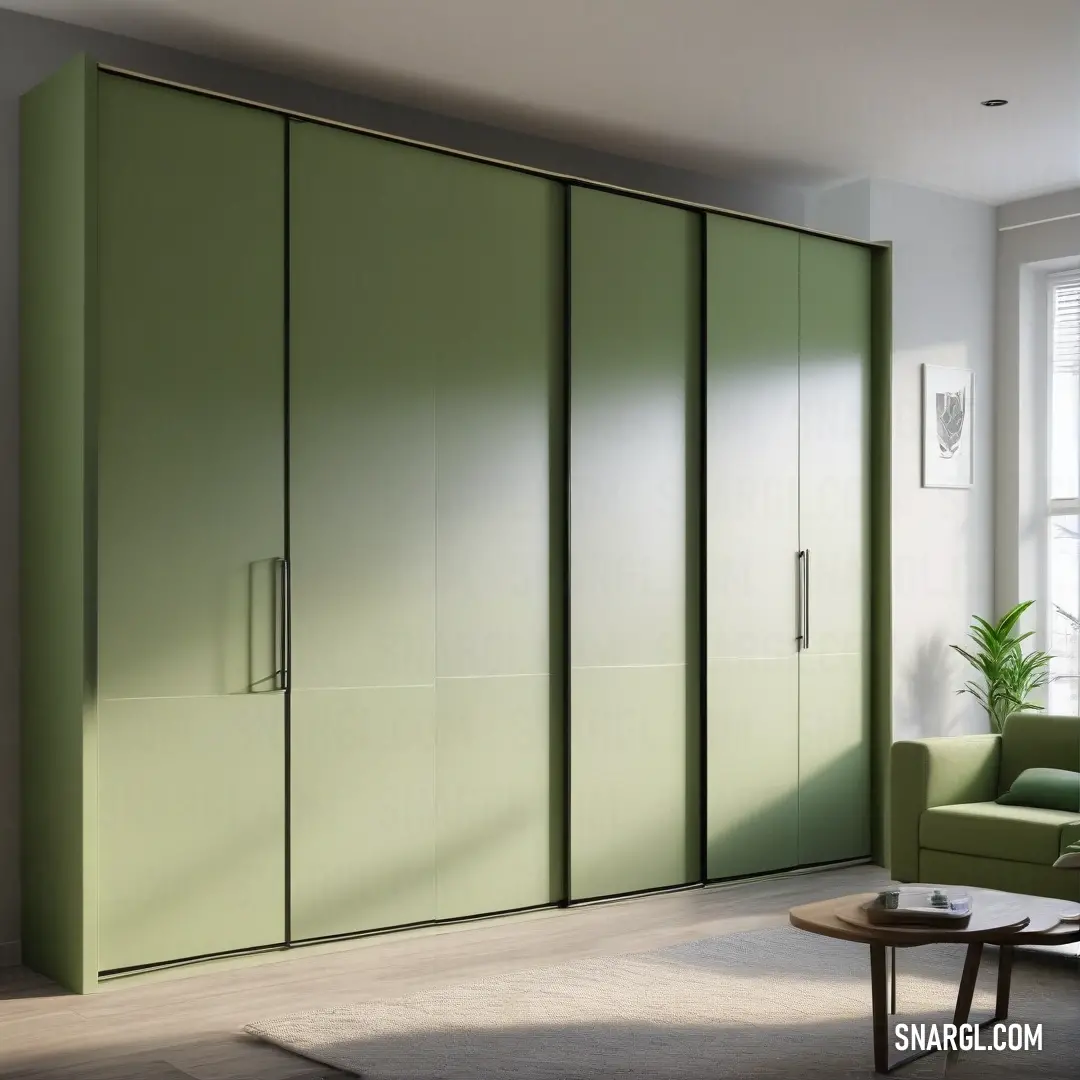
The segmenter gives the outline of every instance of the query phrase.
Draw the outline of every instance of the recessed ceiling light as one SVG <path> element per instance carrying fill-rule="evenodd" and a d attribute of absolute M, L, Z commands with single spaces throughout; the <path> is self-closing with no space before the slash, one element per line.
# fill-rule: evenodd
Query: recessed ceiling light
<path fill-rule="evenodd" d="M 998 107 L 1007 105 L 1008 101 L 1006 99 L 992 98 L 981 102 L 982 105 L 986 107 Z"/>

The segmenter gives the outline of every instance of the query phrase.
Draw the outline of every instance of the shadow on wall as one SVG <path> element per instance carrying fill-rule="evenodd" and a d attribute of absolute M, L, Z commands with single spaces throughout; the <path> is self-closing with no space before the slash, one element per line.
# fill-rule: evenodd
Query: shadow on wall
<path fill-rule="evenodd" d="M 943 635 L 939 633 L 924 641 L 915 651 L 911 661 L 902 677 L 901 693 L 894 721 L 894 740 L 901 740 L 940 736 L 954 736 L 989 730 L 987 723 L 976 726 L 970 698 L 959 696 L 956 692 L 969 678 L 966 666 L 962 669 Z"/>

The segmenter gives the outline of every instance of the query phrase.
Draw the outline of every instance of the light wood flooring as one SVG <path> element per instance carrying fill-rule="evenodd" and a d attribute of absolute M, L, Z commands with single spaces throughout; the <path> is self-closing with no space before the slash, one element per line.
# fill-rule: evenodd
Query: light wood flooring
<path fill-rule="evenodd" d="M 9 1080 L 305 1080 L 342 1076 L 242 1035 L 242 1026 L 260 1018 L 392 996 L 485 975 L 555 964 L 590 955 L 634 952 L 707 936 L 785 924 L 789 907 L 814 900 L 882 887 L 889 878 L 880 867 L 860 866 L 532 914 L 429 931 L 370 938 L 326 951 L 298 950 L 272 962 L 232 969 L 187 968 L 182 976 L 148 982 L 120 981 L 94 995 L 74 996 L 22 968 L 0 969 L 0 1077 Z"/>

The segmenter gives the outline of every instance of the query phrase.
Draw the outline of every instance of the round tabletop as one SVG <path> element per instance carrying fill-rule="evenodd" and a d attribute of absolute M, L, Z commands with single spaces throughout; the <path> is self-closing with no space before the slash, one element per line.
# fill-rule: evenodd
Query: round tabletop
<path fill-rule="evenodd" d="M 943 942 L 983 942 L 995 944 L 1066 944 L 1080 941 L 1080 922 L 1061 921 L 1063 915 L 1080 914 L 1080 903 L 962 886 L 972 899 L 972 914 L 964 926 L 918 926 L 876 925 L 869 922 L 861 906 L 875 898 L 878 893 L 862 893 L 804 905 L 791 909 L 789 916 L 792 925 L 806 931 L 845 940 L 901 947 Z M 956 888 L 947 886 L 913 885 L 912 888 Z M 1015 926 L 1023 919 L 1029 920 L 1021 928 Z"/>

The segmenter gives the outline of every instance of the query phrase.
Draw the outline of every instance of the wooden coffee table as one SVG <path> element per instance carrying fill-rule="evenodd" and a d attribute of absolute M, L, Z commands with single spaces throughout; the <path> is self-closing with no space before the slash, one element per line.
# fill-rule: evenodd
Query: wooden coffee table
<path fill-rule="evenodd" d="M 896 1010 L 895 949 L 938 943 L 967 943 L 967 951 L 953 1018 L 955 1025 L 967 1025 L 984 945 L 992 944 L 1000 946 L 995 1012 L 993 1017 L 980 1023 L 982 1027 L 1003 1021 L 1008 1017 L 1013 951 L 1016 945 L 1056 945 L 1080 942 L 1080 923 L 1061 920 L 1066 914 L 1080 914 L 1080 903 L 1022 895 L 964 886 L 940 886 L 951 890 L 961 889 L 972 896 L 973 912 L 964 928 L 882 926 L 870 924 L 860 906 L 877 895 L 871 892 L 794 907 L 789 914 L 791 925 L 808 932 L 869 945 L 870 957 L 875 1072 L 888 1073 L 933 1051 L 924 1051 L 890 1062 L 889 1043 L 889 1014 Z M 936 885 L 919 886 L 911 886 L 932 890 Z"/>

